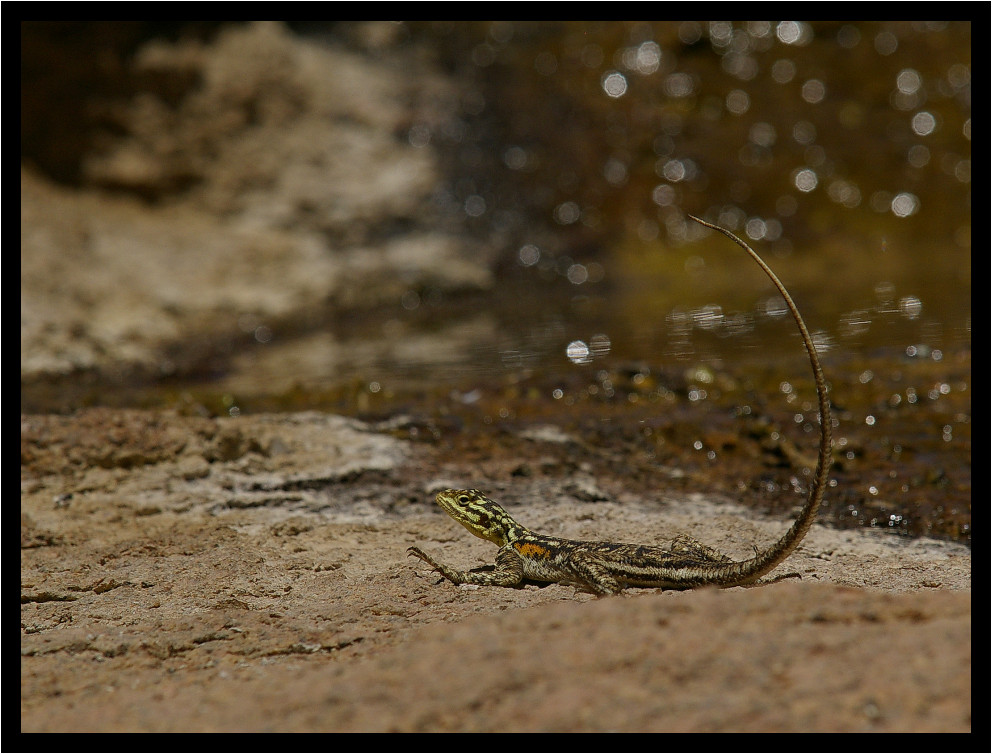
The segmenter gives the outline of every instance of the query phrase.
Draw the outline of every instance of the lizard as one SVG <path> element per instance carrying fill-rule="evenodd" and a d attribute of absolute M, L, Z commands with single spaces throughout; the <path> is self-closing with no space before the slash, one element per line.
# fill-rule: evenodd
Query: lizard
<path fill-rule="evenodd" d="M 755 556 L 738 562 L 684 534 L 675 538 L 670 547 L 602 541 L 571 540 L 537 533 L 517 522 L 502 506 L 475 489 L 445 489 L 436 494 L 436 502 L 447 514 L 477 536 L 498 545 L 494 568 L 488 572 L 462 571 L 443 564 L 419 548 L 410 546 L 408 554 L 420 558 L 452 583 L 512 587 L 521 586 L 525 580 L 550 583 L 571 583 L 598 596 L 621 593 L 626 587 L 651 587 L 676 590 L 692 589 L 709 585 L 723 588 L 754 585 L 789 556 L 807 534 L 821 504 L 831 462 L 831 413 L 825 380 L 813 340 L 794 301 L 775 273 L 748 244 L 726 229 L 690 215 L 692 220 L 731 239 L 751 256 L 778 289 L 797 324 L 811 364 L 818 398 L 820 421 L 820 440 L 817 464 L 807 500 L 789 530 L 764 551 L 755 547 Z"/>

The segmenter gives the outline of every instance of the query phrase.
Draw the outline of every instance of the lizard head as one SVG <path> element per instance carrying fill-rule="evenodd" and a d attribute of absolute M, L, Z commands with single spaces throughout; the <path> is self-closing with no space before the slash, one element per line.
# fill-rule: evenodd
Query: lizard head
<path fill-rule="evenodd" d="M 509 540 L 514 539 L 526 530 L 516 522 L 500 505 L 477 490 L 463 490 L 447 489 L 437 493 L 436 502 L 445 512 L 475 535 L 503 547 Z"/>

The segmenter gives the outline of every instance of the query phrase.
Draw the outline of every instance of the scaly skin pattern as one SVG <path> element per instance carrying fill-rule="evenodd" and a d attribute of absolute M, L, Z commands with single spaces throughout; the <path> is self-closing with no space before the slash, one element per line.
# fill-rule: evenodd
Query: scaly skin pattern
<path fill-rule="evenodd" d="M 416 547 L 409 548 L 409 553 L 421 559 L 453 583 L 516 587 L 527 581 L 570 583 L 599 595 L 618 594 L 626 587 L 652 587 L 666 589 L 690 589 L 709 585 L 727 587 L 753 584 L 787 558 L 810 529 L 822 500 L 830 465 L 832 419 L 825 381 L 813 341 L 798 310 L 787 290 L 768 266 L 748 245 L 729 231 L 689 215 L 691 219 L 725 235 L 745 250 L 770 278 L 783 297 L 798 326 L 811 363 L 819 402 L 821 432 L 817 467 L 808 499 L 791 528 L 776 542 L 750 559 L 735 561 L 687 536 L 677 537 L 669 548 L 604 541 L 577 541 L 537 534 L 517 522 L 503 507 L 477 490 L 444 490 L 435 497 L 440 508 L 474 534 L 499 546 L 493 571 L 479 573 L 455 569 L 440 562 Z"/>

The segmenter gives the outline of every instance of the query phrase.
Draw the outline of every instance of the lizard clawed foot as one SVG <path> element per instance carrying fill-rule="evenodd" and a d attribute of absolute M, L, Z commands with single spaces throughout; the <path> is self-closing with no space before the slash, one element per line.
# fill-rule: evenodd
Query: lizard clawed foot
<path fill-rule="evenodd" d="M 776 583 L 783 580 L 796 578 L 797 579 L 802 580 L 802 574 L 795 572 L 791 572 L 782 575 L 773 577 L 768 579 L 765 583 L 771 584 Z"/>
<path fill-rule="evenodd" d="M 415 556 L 429 564 L 436 569 L 438 568 L 438 564 L 428 555 L 419 548 L 410 546 L 408 549 L 408 556 Z"/>
<path fill-rule="evenodd" d="M 431 557 L 417 547 L 408 547 L 408 556 L 414 556 L 422 560 L 430 566 L 432 571 L 441 575 L 442 577 L 437 583 L 445 581 L 441 566 Z"/>

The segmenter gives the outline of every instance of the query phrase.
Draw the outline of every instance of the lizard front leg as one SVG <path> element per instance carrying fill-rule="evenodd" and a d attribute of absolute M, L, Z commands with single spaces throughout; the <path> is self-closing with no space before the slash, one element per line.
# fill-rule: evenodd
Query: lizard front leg
<path fill-rule="evenodd" d="M 492 572 L 478 573 L 457 570 L 439 562 L 416 547 L 409 547 L 408 553 L 417 557 L 430 565 L 444 577 L 455 584 L 472 584 L 488 586 L 503 586 L 510 587 L 519 585 L 523 579 L 523 563 L 519 555 L 510 547 L 501 548 L 495 559 L 495 568 Z"/>

